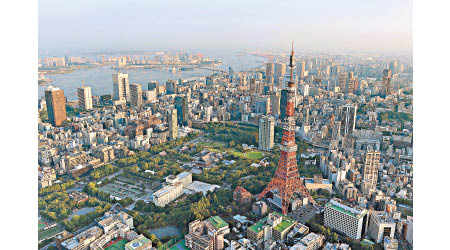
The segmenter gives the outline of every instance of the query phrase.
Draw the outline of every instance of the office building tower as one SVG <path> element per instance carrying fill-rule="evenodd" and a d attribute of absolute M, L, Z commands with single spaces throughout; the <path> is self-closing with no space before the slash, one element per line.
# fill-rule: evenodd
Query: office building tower
<path fill-rule="evenodd" d="M 274 130 L 275 120 L 271 115 L 267 115 L 262 117 L 259 122 L 259 149 L 267 151 L 269 151 L 273 148 L 274 144 Z"/>
<path fill-rule="evenodd" d="M 298 73 L 298 76 L 300 80 L 303 80 L 305 76 L 305 62 L 300 62 L 300 64 L 299 64 L 297 69 Z"/>
<path fill-rule="evenodd" d="M 166 93 L 169 94 L 176 94 L 177 88 L 177 82 L 173 80 L 168 80 L 166 83 Z"/>
<path fill-rule="evenodd" d="M 276 91 L 271 91 L 270 94 L 271 113 L 274 117 L 278 117 L 280 114 L 280 101 L 281 95 L 280 97 L 280 92 Z"/>
<path fill-rule="evenodd" d="M 324 226 L 328 227 L 341 233 L 351 238 L 356 240 L 361 239 L 361 236 L 364 235 L 367 228 L 368 214 L 368 210 L 357 207 L 351 207 L 344 204 L 339 200 L 333 197 L 325 206 L 324 213 Z"/>
<path fill-rule="evenodd" d="M 172 109 L 170 112 L 168 121 L 169 123 L 169 136 L 171 140 L 176 140 L 178 136 L 178 132 L 177 115 L 177 111 L 176 109 Z"/>
<path fill-rule="evenodd" d="M 131 96 L 131 105 L 135 107 L 140 107 L 142 104 L 143 103 L 142 98 L 142 86 L 143 85 L 134 83 L 135 84 L 131 84 L 130 88 Z"/>
<path fill-rule="evenodd" d="M 384 211 L 371 211 L 370 213 L 370 217 L 368 229 L 368 235 L 373 238 L 376 243 L 380 243 L 383 241 L 384 237 L 387 237 L 394 238 L 394 236 L 396 224 L 389 214 Z"/>
<path fill-rule="evenodd" d="M 148 90 L 151 91 L 157 89 L 158 83 L 157 81 L 150 81 L 148 84 Z"/>
<path fill-rule="evenodd" d="M 47 106 L 48 118 L 50 122 L 53 126 L 61 126 L 63 122 L 67 119 L 66 114 L 66 103 L 63 90 L 56 87 L 50 86 L 46 89 L 45 94 L 46 104 Z"/>
<path fill-rule="evenodd" d="M 386 96 L 390 95 L 392 93 L 391 84 L 392 71 L 389 69 L 390 70 L 385 69 L 387 70 L 383 70 L 383 74 L 382 83 L 383 88 L 382 93 Z"/>
<path fill-rule="evenodd" d="M 262 96 L 258 98 L 255 103 L 255 112 L 259 114 L 263 114 L 266 115 L 271 113 L 270 106 L 270 97 L 268 96 Z"/>
<path fill-rule="evenodd" d="M 364 182 L 363 188 L 366 190 L 372 190 L 376 189 L 377 183 L 378 174 L 378 170 L 380 163 L 380 152 L 370 149 L 365 153 L 365 157 L 363 171 L 363 184 Z"/>
<path fill-rule="evenodd" d="M 274 74 L 275 66 L 273 62 L 270 62 L 266 64 L 266 83 L 271 84 L 274 82 Z"/>
<path fill-rule="evenodd" d="M 341 122 L 341 131 L 340 135 L 345 136 L 351 133 L 355 128 L 356 122 L 357 104 L 347 104 L 340 107 L 339 108 L 339 118 Z"/>
<path fill-rule="evenodd" d="M 281 85 L 282 83 L 282 79 L 280 83 L 280 78 L 283 79 L 286 73 L 286 64 L 284 63 L 277 63 L 276 66 L 276 71 L 275 78 L 277 85 Z"/>
<path fill-rule="evenodd" d="M 189 118 L 188 117 L 188 97 L 186 96 L 178 96 L 176 97 L 175 98 L 175 107 L 177 110 L 177 121 L 179 126 L 187 126 Z"/>
<path fill-rule="evenodd" d="M 114 96 L 114 100 L 119 100 L 123 101 L 130 102 L 131 98 L 129 85 L 128 74 L 120 73 L 114 73 L 113 76 L 113 84 Z"/>
<path fill-rule="evenodd" d="M 85 87 L 84 82 L 80 88 L 77 88 L 78 101 L 79 107 L 85 110 L 89 110 L 93 108 L 92 98 L 91 87 Z"/>
<path fill-rule="evenodd" d="M 346 93 L 346 87 L 348 78 L 348 74 L 347 72 L 343 72 L 338 74 L 338 85 L 340 90 L 341 91 L 339 92 Z"/>

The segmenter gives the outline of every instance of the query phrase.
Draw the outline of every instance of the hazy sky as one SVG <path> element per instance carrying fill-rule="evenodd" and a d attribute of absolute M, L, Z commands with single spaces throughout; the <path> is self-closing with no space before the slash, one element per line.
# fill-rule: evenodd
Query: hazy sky
<path fill-rule="evenodd" d="M 412 51 L 412 0 L 320 0 L 272 1 L 228 0 L 219 1 L 209 0 L 199 1 L 179 0 L 78 0 L 74 1 L 62 0 L 39 0 L 39 51 L 46 54 L 68 52 L 114 50 L 144 50 L 219 49 L 223 50 L 232 49 L 288 49 L 291 40 L 295 40 L 296 49 L 326 51 L 344 50 L 349 51 L 408 52 Z"/>

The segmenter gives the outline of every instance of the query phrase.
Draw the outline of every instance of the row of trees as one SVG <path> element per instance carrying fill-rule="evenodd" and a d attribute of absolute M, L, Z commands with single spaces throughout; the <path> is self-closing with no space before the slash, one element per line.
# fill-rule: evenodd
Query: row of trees
<path fill-rule="evenodd" d="M 67 219 L 62 222 L 65 227 L 69 232 L 73 232 L 78 229 L 85 226 L 89 225 L 91 223 L 97 218 L 101 216 L 107 211 L 111 208 L 111 204 L 107 203 L 102 203 L 102 204 L 95 207 L 95 211 L 82 215 L 73 215 L 71 219 Z"/>
<path fill-rule="evenodd" d="M 39 192 L 39 196 L 43 196 L 48 194 L 50 193 L 64 191 L 67 189 L 72 188 L 74 185 L 74 180 L 69 180 L 63 183 L 57 184 L 56 184 L 46 187 L 40 189 Z"/>

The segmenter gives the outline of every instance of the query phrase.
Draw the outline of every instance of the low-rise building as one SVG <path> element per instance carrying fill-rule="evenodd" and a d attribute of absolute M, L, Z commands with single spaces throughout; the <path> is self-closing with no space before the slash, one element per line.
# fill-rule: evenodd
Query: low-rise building
<path fill-rule="evenodd" d="M 302 238 L 300 242 L 296 244 L 292 247 L 289 249 L 300 250 L 313 250 L 320 249 L 322 246 L 325 240 L 325 237 L 322 235 L 311 232 L 309 234 Z"/>
<path fill-rule="evenodd" d="M 139 236 L 139 237 L 125 244 L 125 250 L 148 250 L 152 249 L 152 241 L 144 236 L 142 235 Z"/>

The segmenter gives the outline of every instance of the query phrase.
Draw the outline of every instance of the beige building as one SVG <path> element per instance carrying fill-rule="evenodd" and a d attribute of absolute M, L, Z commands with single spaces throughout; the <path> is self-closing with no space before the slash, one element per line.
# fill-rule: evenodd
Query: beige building
<path fill-rule="evenodd" d="M 142 98 L 142 86 L 143 85 L 134 83 L 130 85 L 131 99 L 131 105 L 135 107 L 140 107 L 142 104 L 143 103 Z"/>
<path fill-rule="evenodd" d="M 79 88 L 77 88 L 77 92 L 78 100 L 79 107 L 85 110 L 89 110 L 93 108 L 92 97 L 91 87 L 86 87 L 83 82 L 83 85 Z"/>
<path fill-rule="evenodd" d="M 112 79 L 113 77 L 113 88 L 114 92 L 113 94 L 114 100 L 129 102 L 131 101 L 130 87 L 129 85 L 128 74 L 118 73 L 114 73 Z"/>
<path fill-rule="evenodd" d="M 259 122 L 259 149 L 267 151 L 269 151 L 273 148 L 274 144 L 274 130 L 275 120 L 271 115 L 267 115 L 262 117 Z"/>
<path fill-rule="evenodd" d="M 364 189 L 371 190 L 372 190 L 376 189 L 378 176 L 378 170 L 380 163 L 380 152 L 369 149 L 366 153 L 365 156 L 364 166 L 363 169 L 363 173 Z"/>
<path fill-rule="evenodd" d="M 208 219 L 203 221 L 195 220 L 189 224 L 189 233 L 185 237 L 185 245 L 189 248 L 195 250 L 219 250 L 224 249 L 224 236 L 229 233 L 229 225 L 222 219 L 218 216 L 213 216 Z"/>
<path fill-rule="evenodd" d="M 177 111 L 176 109 L 172 109 L 169 115 L 169 136 L 171 140 L 176 140 L 178 136 L 178 130 L 177 115 Z"/>

